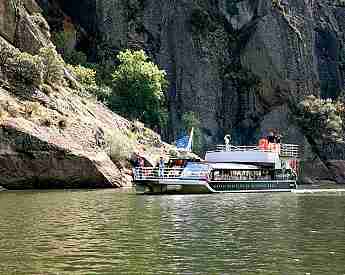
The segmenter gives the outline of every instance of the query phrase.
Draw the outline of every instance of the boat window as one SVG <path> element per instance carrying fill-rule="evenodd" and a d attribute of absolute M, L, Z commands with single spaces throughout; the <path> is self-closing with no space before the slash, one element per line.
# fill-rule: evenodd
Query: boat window
<path fill-rule="evenodd" d="M 207 176 L 210 168 L 210 166 L 206 164 L 198 163 L 188 163 L 186 167 L 184 169 L 181 175 L 181 177 L 203 177 Z"/>

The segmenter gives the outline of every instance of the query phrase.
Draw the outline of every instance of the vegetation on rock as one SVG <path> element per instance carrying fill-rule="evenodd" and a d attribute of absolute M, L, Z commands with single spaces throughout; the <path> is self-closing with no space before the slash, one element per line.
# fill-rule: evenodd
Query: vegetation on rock
<path fill-rule="evenodd" d="M 151 126 L 161 125 L 164 119 L 165 105 L 163 92 L 167 85 L 166 75 L 165 71 L 159 69 L 157 65 L 148 60 L 148 58 L 143 50 L 137 51 L 125 50 L 127 51 L 120 52 L 118 56 L 120 63 L 113 75 L 113 93 L 109 100 L 109 104 L 111 109 L 131 119 L 138 119 Z"/>
<path fill-rule="evenodd" d="M 109 154 L 112 160 L 122 161 L 130 159 L 136 145 L 135 139 L 115 128 L 112 132 L 107 134 L 106 137 L 106 146 Z"/>
<path fill-rule="evenodd" d="M 305 133 L 310 135 L 316 140 L 323 140 L 333 142 L 339 142 L 343 141 L 343 132 L 344 128 L 343 125 L 344 121 L 345 107 L 344 103 L 337 101 L 333 101 L 330 99 L 321 99 L 314 96 L 308 96 L 302 101 L 298 104 L 296 109 L 293 115 L 293 118 L 298 125 L 303 129 Z"/>
<path fill-rule="evenodd" d="M 92 69 L 84 67 L 80 65 L 72 66 L 74 65 L 68 65 L 68 69 L 71 70 L 76 77 L 79 82 L 84 86 L 91 86 L 96 85 L 96 71 Z"/>
<path fill-rule="evenodd" d="M 44 72 L 45 68 L 41 58 L 36 55 L 34 56 L 28 53 L 20 52 L 13 57 L 8 60 L 10 64 L 8 64 L 7 68 L 9 73 L 13 73 L 14 80 L 21 82 L 25 85 L 31 85 L 38 86 L 43 83 L 44 77 Z"/>
<path fill-rule="evenodd" d="M 1 45 L 0 50 L 1 55 L 0 64 L 0 69 L 8 79 L 12 79 L 15 85 L 25 85 L 37 87 L 45 83 L 62 83 L 64 76 L 64 62 L 60 55 L 56 52 L 55 47 L 49 46 L 41 48 L 37 56 L 25 52 L 21 52 L 16 49 Z"/>
<path fill-rule="evenodd" d="M 40 49 L 39 54 L 38 56 L 42 58 L 41 59 L 44 65 L 44 82 L 49 83 L 60 83 L 63 81 L 64 75 L 64 65 L 65 65 L 64 61 L 60 55 L 57 52 L 54 46 L 47 46 L 49 47 L 44 47 Z"/>

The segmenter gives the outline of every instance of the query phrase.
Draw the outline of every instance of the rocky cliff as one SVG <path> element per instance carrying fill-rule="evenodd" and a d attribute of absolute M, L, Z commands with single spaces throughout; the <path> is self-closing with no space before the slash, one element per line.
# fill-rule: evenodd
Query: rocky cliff
<path fill-rule="evenodd" d="M 88 55 L 90 61 L 98 62 L 105 57 L 113 56 L 122 48 L 143 48 L 168 74 L 170 85 L 166 95 L 169 103 L 170 119 L 169 140 L 174 139 L 181 124 L 181 116 L 189 110 L 200 114 L 204 143 L 209 144 L 220 141 L 225 133 L 231 133 L 235 143 L 253 143 L 270 128 L 278 128 L 284 137 L 284 141 L 302 144 L 306 174 L 317 179 L 328 179 L 345 182 L 343 171 L 343 144 L 317 139 L 289 118 L 297 103 L 310 94 L 337 99 L 345 85 L 344 17 L 345 13 L 344 1 L 314 0 L 195 0 L 191 1 L 179 0 L 160 1 L 146 0 L 83 0 L 79 1 L 49 0 L 4 1 L 0 3 L 0 33 L 3 38 L 22 50 L 34 51 L 47 41 L 46 25 L 33 16 L 41 9 L 53 31 L 66 31 L 66 21 L 72 21 L 74 37 L 71 46 L 84 50 Z M 21 10 L 17 8 L 19 2 L 24 2 L 26 9 Z M 315 174 L 315 166 L 321 173 Z"/>
<path fill-rule="evenodd" d="M 86 92 L 65 67 L 64 63 L 60 60 L 51 44 L 49 26 L 41 14 L 41 8 L 32 0 L 18 1 L 0 0 L 0 162 L 0 185 L 9 189 L 79 187 L 122 187 L 131 185 L 131 173 L 129 160 L 132 154 L 139 153 L 153 161 L 158 154 L 166 154 L 172 147 L 161 142 L 160 137 L 152 131 L 144 128 L 141 124 L 131 122 L 113 113 Z M 117 158 L 119 152 L 112 152 L 113 149 L 122 150 L 121 146 L 127 146 L 126 141 L 132 145 L 128 150 L 126 159 Z M 50 52 L 44 57 L 40 56 L 42 48 Z"/>
<path fill-rule="evenodd" d="M 324 168 L 324 177 L 344 182 L 344 176 L 331 169 L 330 161 L 343 158 L 330 144 L 314 140 L 288 118 L 292 107 L 307 95 L 313 94 L 336 99 L 344 87 L 345 74 L 344 23 L 345 10 L 344 1 L 314 0 L 195 0 L 191 1 L 177 0 L 166 1 L 162 0 L 133 0 L 129 1 L 117 0 L 94 0 L 72 1 L 57 0 L 45 1 L 40 0 L 40 5 L 45 9 L 53 3 L 58 6 L 89 34 L 97 42 L 89 46 L 93 48 L 94 56 L 101 56 L 102 50 L 116 52 L 123 48 L 144 48 L 168 74 L 170 85 L 167 95 L 169 102 L 171 120 L 170 139 L 174 138 L 184 112 L 191 111 L 198 113 L 201 119 L 205 145 L 219 141 L 225 133 L 231 133 L 235 143 L 253 143 L 270 128 L 278 128 L 284 137 L 284 141 L 298 143 L 303 147 L 304 158 L 309 161 L 308 165 L 316 165 Z"/>

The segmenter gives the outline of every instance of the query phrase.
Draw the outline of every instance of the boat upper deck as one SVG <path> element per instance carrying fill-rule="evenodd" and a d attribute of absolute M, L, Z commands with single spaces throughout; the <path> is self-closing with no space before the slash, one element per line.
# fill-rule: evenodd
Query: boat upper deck
<path fill-rule="evenodd" d="M 218 145 L 212 150 L 207 151 L 205 157 L 206 161 L 217 162 L 231 161 L 246 162 L 261 162 L 274 163 L 279 157 L 284 158 L 299 159 L 299 146 L 294 144 L 271 144 L 265 148 L 258 146 L 245 146 L 223 145 Z"/>

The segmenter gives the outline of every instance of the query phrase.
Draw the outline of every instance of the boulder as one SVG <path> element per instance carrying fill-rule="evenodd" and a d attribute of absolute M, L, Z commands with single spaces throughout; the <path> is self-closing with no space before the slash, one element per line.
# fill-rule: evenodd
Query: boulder
<path fill-rule="evenodd" d="M 105 187 L 121 187 L 124 182 L 120 171 L 105 153 L 96 151 L 86 150 L 72 142 L 68 143 L 61 135 L 59 136 L 55 133 L 41 129 L 32 123 L 20 118 L 15 119 L 9 119 L 1 125 L 0 132 L 1 147 L 0 150 L 0 172 L 2 184 L 7 189 L 57 188 Z"/>

